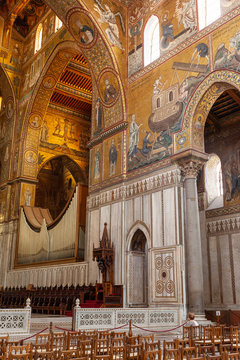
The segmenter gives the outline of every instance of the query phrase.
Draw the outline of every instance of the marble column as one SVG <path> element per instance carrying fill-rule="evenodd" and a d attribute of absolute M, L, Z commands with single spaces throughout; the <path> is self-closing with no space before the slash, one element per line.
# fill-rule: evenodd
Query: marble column
<path fill-rule="evenodd" d="M 201 244 L 200 221 L 198 203 L 197 185 L 196 181 L 198 173 L 202 166 L 204 161 L 200 159 L 185 159 L 178 161 L 184 178 L 185 208 L 185 253 L 187 293 L 188 310 L 197 314 L 203 314 L 204 310 L 203 277 L 202 254 Z"/>

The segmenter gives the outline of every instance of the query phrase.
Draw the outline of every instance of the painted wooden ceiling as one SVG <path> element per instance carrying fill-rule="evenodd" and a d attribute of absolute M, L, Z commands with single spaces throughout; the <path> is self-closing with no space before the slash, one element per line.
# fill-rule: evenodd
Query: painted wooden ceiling
<path fill-rule="evenodd" d="M 90 72 L 86 61 L 82 54 L 78 54 L 71 59 L 61 76 L 55 88 L 52 97 L 49 103 L 59 107 L 59 111 L 60 109 L 68 109 L 83 115 L 90 120 L 91 113 L 92 95 L 92 82 Z"/>
<path fill-rule="evenodd" d="M 222 127 L 234 124 L 235 120 L 239 118 L 240 110 L 240 95 L 238 91 L 233 89 L 229 89 L 224 92 L 216 101 L 209 112 L 208 117 L 206 123 L 206 131 L 209 135 L 209 133 L 214 133 Z"/>

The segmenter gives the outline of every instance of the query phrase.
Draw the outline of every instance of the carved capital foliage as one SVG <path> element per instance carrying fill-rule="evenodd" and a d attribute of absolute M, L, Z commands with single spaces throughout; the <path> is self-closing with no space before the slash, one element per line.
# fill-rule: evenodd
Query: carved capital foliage
<path fill-rule="evenodd" d="M 200 158 L 190 157 L 191 158 L 179 159 L 178 162 L 177 162 L 181 170 L 182 176 L 185 178 L 183 179 L 192 178 L 197 178 L 197 176 L 199 172 L 202 168 L 206 160 Z"/>

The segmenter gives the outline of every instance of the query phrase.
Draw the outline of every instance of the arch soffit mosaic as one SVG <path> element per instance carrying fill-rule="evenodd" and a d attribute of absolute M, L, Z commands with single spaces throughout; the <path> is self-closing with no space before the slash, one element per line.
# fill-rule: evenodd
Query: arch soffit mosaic
<path fill-rule="evenodd" d="M 41 132 L 44 117 L 55 86 L 70 58 L 80 52 L 78 47 L 74 42 L 68 41 L 58 45 L 46 63 L 39 79 L 35 87 L 33 94 L 29 103 L 23 126 L 23 130 L 25 139 L 23 153 L 23 176 L 36 179 L 37 173 L 37 164 L 39 140 Z M 37 117 L 38 119 L 38 127 L 31 126 L 31 121 Z"/>
<path fill-rule="evenodd" d="M 174 152 L 177 153 L 191 149 L 197 151 L 204 152 L 204 130 L 206 119 L 211 108 L 219 96 L 226 90 L 232 88 L 236 89 L 240 91 L 240 74 L 236 72 L 227 70 L 219 70 L 211 73 L 198 87 L 195 91 L 186 109 L 183 121 L 182 130 L 174 135 Z"/>
<path fill-rule="evenodd" d="M 37 160 L 38 146 L 41 127 L 38 129 L 32 129 L 30 126 L 31 116 L 40 116 L 40 122 L 42 123 L 45 112 L 58 78 L 69 60 L 75 53 L 81 51 L 90 65 L 90 69 L 96 83 L 98 83 L 106 69 L 115 77 L 119 87 L 119 95 L 117 100 L 113 105 L 113 114 L 116 113 L 116 108 L 120 109 L 118 118 L 116 122 L 124 121 L 126 117 L 125 102 L 124 92 L 115 57 L 111 48 L 103 38 L 99 31 L 99 27 L 89 13 L 75 0 L 69 0 L 60 4 L 50 0 L 45 1 L 50 6 L 57 16 L 61 19 L 76 41 L 76 43 L 72 43 L 67 51 L 67 44 L 60 44 L 52 55 L 51 55 L 44 68 L 37 84 L 31 100 L 28 106 L 28 109 L 24 124 L 25 136 L 25 143 L 23 151 L 23 166 L 22 175 L 31 178 L 36 178 L 37 174 Z M 93 32 L 93 38 L 83 44 L 74 30 L 73 23 L 83 17 L 92 24 Z M 30 151 L 33 155 L 33 160 L 30 167 L 27 159 Z M 93 99 L 100 97 L 95 95 Z M 99 95 L 100 90 L 97 90 Z M 112 117 L 111 111 L 109 114 Z"/>
<path fill-rule="evenodd" d="M 13 152 L 14 140 L 13 134 L 15 126 L 16 120 L 16 99 L 12 83 L 7 72 L 4 67 L 0 63 L 0 75 L 4 74 L 3 75 L 7 83 L 8 87 L 4 87 L 2 92 L 3 100 L 5 107 L 6 118 L 4 124 L 0 124 L 0 141 L 2 141 L 4 145 L 3 144 L 1 148 L 2 156 L 0 156 L 0 164 L 2 159 L 2 166 L 4 167 L 4 171 L 1 172 L 0 176 L 0 183 L 7 181 L 10 175 L 10 162 L 11 158 L 10 154 L 14 153 Z"/>

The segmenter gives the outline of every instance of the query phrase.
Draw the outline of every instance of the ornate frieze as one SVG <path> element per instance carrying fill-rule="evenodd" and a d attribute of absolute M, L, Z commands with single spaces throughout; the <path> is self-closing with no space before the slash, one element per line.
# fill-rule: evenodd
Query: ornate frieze
<path fill-rule="evenodd" d="M 119 185 L 119 186 L 109 190 L 104 191 L 95 195 L 89 195 L 87 202 L 88 209 L 100 206 L 113 201 L 119 201 L 149 192 L 163 189 L 163 188 L 182 184 L 181 175 L 181 171 L 176 168 L 170 170 L 150 177 L 137 180 L 135 182 L 131 182 L 124 184 Z"/>
<path fill-rule="evenodd" d="M 206 225 L 207 227 L 207 233 L 210 235 L 222 233 L 239 232 L 240 228 L 240 216 L 239 214 L 237 215 L 232 217 L 219 219 L 215 219 L 211 221 L 210 218 Z"/>

